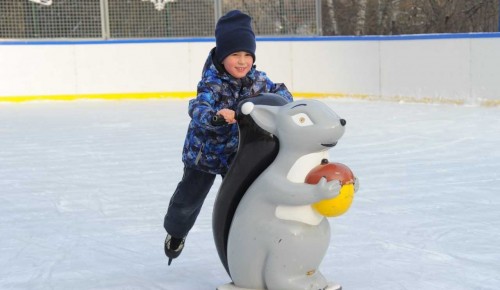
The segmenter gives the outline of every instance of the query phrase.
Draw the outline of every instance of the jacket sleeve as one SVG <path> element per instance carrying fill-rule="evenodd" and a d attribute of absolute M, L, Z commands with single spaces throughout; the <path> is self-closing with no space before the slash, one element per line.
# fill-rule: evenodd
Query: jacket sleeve
<path fill-rule="evenodd" d="M 189 101 L 188 113 L 197 126 L 201 127 L 206 130 L 213 131 L 222 134 L 228 132 L 230 126 L 226 125 L 218 126 L 213 126 L 211 122 L 217 111 L 215 110 L 216 104 L 216 93 L 206 85 L 201 82 L 198 87 L 197 97 Z"/>
<path fill-rule="evenodd" d="M 288 90 L 285 84 L 283 83 L 274 83 L 271 88 L 271 90 L 270 92 L 278 94 L 286 98 L 288 101 L 293 102 L 293 97 L 291 93 Z"/>
<path fill-rule="evenodd" d="M 282 96 L 291 102 L 293 101 L 293 97 L 291 93 L 289 91 L 284 83 L 275 83 L 270 80 L 267 76 L 265 72 L 259 72 L 261 73 L 261 77 L 265 78 L 266 84 L 267 90 L 268 88 L 268 92 L 278 94 Z"/>

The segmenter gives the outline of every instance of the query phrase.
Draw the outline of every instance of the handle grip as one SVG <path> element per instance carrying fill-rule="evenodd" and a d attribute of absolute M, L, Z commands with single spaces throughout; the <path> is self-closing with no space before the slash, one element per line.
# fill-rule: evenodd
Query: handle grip
<path fill-rule="evenodd" d="M 219 114 L 215 115 L 214 115 L 211 121 L 211 124 L 214 126 L 221 126 L 227 124 L 227 123 L 222 115 L 217 115 Z"/>

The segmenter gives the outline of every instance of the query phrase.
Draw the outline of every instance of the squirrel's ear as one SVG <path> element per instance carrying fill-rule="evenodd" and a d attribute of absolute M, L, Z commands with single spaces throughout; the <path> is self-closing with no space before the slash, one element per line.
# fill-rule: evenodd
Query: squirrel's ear
<path fill-rule="evenodd" d="M 279 107 L 263 105 L 255 105 L 250 113 L 250 115 L 255 122 L 258 126 L 272 134 L 276 135 L 276 122 L 275 118 L 279 110 Z"/>

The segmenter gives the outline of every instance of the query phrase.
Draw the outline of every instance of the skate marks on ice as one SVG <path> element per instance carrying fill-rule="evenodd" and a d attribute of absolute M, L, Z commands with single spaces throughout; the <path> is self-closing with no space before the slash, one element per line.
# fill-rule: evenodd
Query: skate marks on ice
<path fill-rule="evenodd" d="M 191 239 L 175 267 L 168 268 L 162 247 L 165 238 L 162 223 L 169 198 L 182 173 L 180 155 L 188 120 L 186 100 L 152 100 L 148 101 L 97 101 L 0 103 L 0 289 L 178 289 L 189 290 L 212 289 L 228 281 L 227 274 L 220 264 L 212 241 L 211 216 L 217 185 L 210 194 L 193 230 Z M 443 289 L 466 290 L 475 289 L 494 290 L 500 285 L 499 269 L 500 219 L 500 158 L 499 109 L 465 106 L 392 103 L 340 100 L 324 100 L 340 115 L 347 119 L 349 128 L 329 158 L 349 165 L 362 181 L 362 188 L 349 212 L 336 220 L 328 253 L 322 263 L 322 273 L 342 282 L 343 289 L 372 290 L 375 283 L 380 289 Z"/>

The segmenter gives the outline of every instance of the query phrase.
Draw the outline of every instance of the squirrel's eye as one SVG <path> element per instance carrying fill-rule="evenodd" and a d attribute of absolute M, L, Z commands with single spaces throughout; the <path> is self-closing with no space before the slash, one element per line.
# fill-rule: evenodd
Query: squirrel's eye
<path fill-rule="evenodd" d="M 303 113 L 298 113 L 300 114 L 293 115 L 292 118 L 295 123 L 300 126 L 310 126 L 314 124 L 308 116 L 307 114 Z"/>

